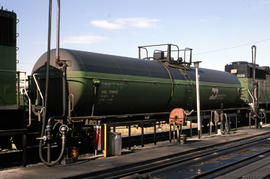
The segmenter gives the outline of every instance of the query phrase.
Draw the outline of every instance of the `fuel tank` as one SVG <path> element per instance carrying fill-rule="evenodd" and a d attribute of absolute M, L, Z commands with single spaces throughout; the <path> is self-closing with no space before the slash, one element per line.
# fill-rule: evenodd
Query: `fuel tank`
<path fill-rule="evenodd" d="M 146 60 L 117 56 L 67 49 L 60 49 L 60 56 L 61 60 L 66 60 L 68 65 L 67 70 L 68 90 L 73 115 L 90 115 L 121 114 L 151 112 L 162 112 L 169 111 L 175 107 L 179 107 L 191 110 L 196 108 L 196 99 L 195 68 L 188 68 L 174 67 L 156 60 Z M 240 102 L 241 87 L 239 81 L 235 75 L 225 72 L 201 68 L 199 69 L 200 83 L 200 89 L 201 109 L 216 109 L 221 107 L 236 107 Z M 55 64 L 55 50 L 51 51 L 49 94 L 48 107 L 51 114 L 59 114 L 61 110 L 62 97 L 61 69 Z M 32 73 L 38 77 L 39 84 L 43 93 L 45 84 L 45 71 L 47 56 L 47 52 L 39 58 L 34 67 Z"/>

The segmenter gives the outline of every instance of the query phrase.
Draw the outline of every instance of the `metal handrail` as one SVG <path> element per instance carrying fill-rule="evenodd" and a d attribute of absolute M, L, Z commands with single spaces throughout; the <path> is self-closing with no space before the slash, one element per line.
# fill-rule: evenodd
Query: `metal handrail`
<path fill-rule="evenodd" d="M 23 87 L 24 91 L 23 91 L 25 96 L 27 97 L 28 101 L 28 112 L 29 114 L 28 119 L 28 123 L 27 127 L 31 126 L 31 109 L 32 111 L 31 104 L 32 106 L 31 100 L 27 92 L 26 87 L 26 76 L 27 78 L 26 72 L 20 72 L 24 74 L 24 89 Z"/>
<path fill-rule="evenodd" d="M 139 59 L 141 59 L 141 49 L 144 49 L 146 51 L 146 55 L 147 57 L 145 58 L 148 58 L 148 52 L 147 48 L 143 47 L 138 47 L 139 49 Z"/>
<path fill-rule="evenodd" d="M 39 85 L 36 78 L 37 74 L 33 74 L 33 77 L 37 88 L 39 92 L 40 96 L 42 100 L 42 106 L 44 106 L 44 98 L 39 86 Z"/>
<path fill-rule="evenodd" d="M 178 59 L 179 57 L 179 52 L 180 50 L 178 45 L 174 44 L 158 44 L 154 45 L 150 45 L 138 46 L 139 50 L 139 59 L 141 59 L 141 53 L 140 49 L 145 49 L 147 52 L 147 59 L 148 57 L 148 52 L 147 47 L 151 47 L 164 46 L 169 46 L 169 45 L 173 46 L 177 48 L 177 50 L 170 50 L 170 52 L 173 51 L 177 51 L 178 53 Z M 164 52 L 166 52 L 165 50 Z M 168 51 L 167 52 L 168 54 Z"/>
<path fill-rule="evenodd" d="M 27 92 L 26 87 L 26 80 L 27 76 L 26 72 L 17 71 L 16 73 L 17 75 L 17 106 L 19 107 L 21 104 L 20 99 L 21 101 L 20 94 L 22 88 L 22 94 L 27 97 L 28 103 L 28 108 L 29 112 L 28 123 L 27 127 L 29 127 L 31 124 L 31 114 L 32 110 L 31 105 L 31 100 Z M 22 79 L 21 80 L 21 75 L 19 74 L 24 74 L 24 78 Z M 21 83 L 23 83 L 23 86 L 21 86 Z"/>

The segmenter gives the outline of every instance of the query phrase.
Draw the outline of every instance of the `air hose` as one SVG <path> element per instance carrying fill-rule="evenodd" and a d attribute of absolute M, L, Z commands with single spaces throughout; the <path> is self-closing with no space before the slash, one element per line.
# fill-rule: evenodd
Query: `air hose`
<path fill-rule="evenodd" d="M 58 163 L 59 163 L 59 162 L 62 158 L 64 153 L 65 145 L 65 135 L 63 135 L 62 138 L 62 144 L 61 151 L 58 158 L 54 161 L 48 161 L 50 162 L 44 160 L 42 153 L 42 140 L 40 140 L 39 147 L 39 156 L 41 160 L 44 164 L 48 166 L 52 166 Z M 49 158 L 51 157 L 49 155 L 48 158 L 50 160 Z M 46 150 L 50 150 L 49 148 Z M 49 145 L 48 147 L 50 147 Z"/>
<path fill-rule="evenodd" d="M 55 161 L 51 161 L 51 154 L 50 150 L 51 146 L 50 142 L 51 138 L 51 121 L 55 119 L 63 119 L 63 116 L 53 116 L 55 117 L 51 117 L 48 121 L 48 125 L 46 127 L 46 132 L 47 132 L 46 136 L 44 136 L 45 128 L 45 119 L 43 119 L 42 124 L 42 128 L 40 140 L 39 145 L 39 156 L 41 160 L 45 165 L 50 166 L 57 164 L 62 158 L 64 153 L 66 140 L 66 136 L 65 136 L 68 129 L 67 125 L 62 124 L 59 128 L 59 131 L 62 135 L 62 140 L 61 151 L 58 157 Z M 47 162 L 44 158 L 42 153 L 43 145 L 42 147 L 42 142 L 48 139 L 47 148 Z"/>

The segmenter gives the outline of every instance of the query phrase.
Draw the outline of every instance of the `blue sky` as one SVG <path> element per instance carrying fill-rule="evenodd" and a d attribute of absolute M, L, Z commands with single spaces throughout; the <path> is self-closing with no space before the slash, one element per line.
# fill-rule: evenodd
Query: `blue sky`
<path fill-rule="evenodd" d="M 78 1 L 72 0 L 61 0 L 61 47 L 115 55 L 134 57 L 138 57 L 137 47 L 141 45 L 165 43 L 172 43 L 177 44 L 182 48 L 189 47 L 194 49 L 194 60 L 204 61 L 201 66 L 207 68 L 222 70 L 227 63 L 238 60 L 251 61 L 251 52 L 250 48 L 253 44 L 257 45 L 257 62 L 261 65 L 270 66 L 270 0 L 159 0 L 82 0 Z M 0 5 L 7 9 L 16 11 L 19 21 L 17 30 L 20 35 L 17 42 L 19 47 L 18 56 L 19 63 L 18 70 L 30 72 L 36 60 L 46 51 L 47 45 L 47 32 L 48 0 L 0 0 Z M 56 0 L 54 0 L 52 43 L 52 47 L 55 48 L 55 14 Z"/>

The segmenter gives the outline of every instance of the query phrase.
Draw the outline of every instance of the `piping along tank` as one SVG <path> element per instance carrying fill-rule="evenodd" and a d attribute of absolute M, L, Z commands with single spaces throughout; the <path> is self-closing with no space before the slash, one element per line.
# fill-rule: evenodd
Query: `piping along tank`
<path fill-rule="evenodd" d="M 196 108 L 196 99 L 195 68 L 186 69 L 173 67 L 157 60 L 146 60 L 116 56 L 66 49 L 60 49 L 60 56 L 61 60 L 66 60 L 68 65 L 67 70 L 67 77 L 69 98 L 72 102 L 74 116 L 83 115 L 90 115 L 125 114 L 151 112 L 160 112 L 169 111 L 175 107 L 179 107 L 190 110 Z M 200 82 L 200 91 L 201 109 L 216 109 L 222 106 L 225 108 L 234 107 L 240 104 L 241 87 L 237 77 L 226 72 L 200 68 L 199 70 Z M 61 71 L 55 62 L 55 50 L 51 50 L 50 72 L 50 76 L 48 100 L 48 111 L 50 115 L 56 115 L 61 114 L 62 108 L 62 82 Z M 32 73 L 36 75 L 42 92 L 44 95 L 47 52 L 39 58 L 34 67 Z M 32 82 L 32 100 L 36 100 L 36 104 L 40 103 L 35 91 L 35 86 Z"/>

